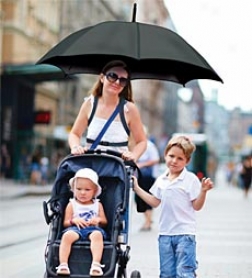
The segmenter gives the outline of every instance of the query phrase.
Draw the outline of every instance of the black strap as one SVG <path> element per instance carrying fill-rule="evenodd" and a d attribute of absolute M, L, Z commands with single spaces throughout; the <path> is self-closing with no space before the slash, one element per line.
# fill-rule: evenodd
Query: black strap
<path fill-rule="evenodd" d="M 126 132 L 129 137 L 130 131 L 126 122 L 124 111 L 124 109 L 121 109 L 120 112 L 120 118 Z M 126 100 L 124 100 L 124 103 L 126 103 Z"/>
<path fill-rule="evenodd" d="M 90 150 L 94 150 L 98 145 L 109 126 L 119 112 L 122 107 L 123 107 L 124 103 L 124 99 L 120 98 L 120 99 L 119 103 L 114 111 L 103 127 L 101 131 L 97 137 L 94 143 L 91 145 Z"/>
<path fill-rule="evenodd" d="M 128 146 L 128 141 L 120 142 L 113 142 L 101 141 L 100 140 L 99 145 L 108 146 L 117 147 L 121 147 Z M 94 143 L 96 141 L 89 138 L 86 138 L 86 142 L 90 144 Z"/>
<path fill-rule="evenodd" d="M 120 112 L 120 118 L 123 126 L 128 136 L 129 136 L 130 132 L 129 128 L 126 121 L 124 113 L 124 109 L 121 109 Z M 93 118 L 97 107 L 98 102 L 98 98 L 96 95 L 94 98 L 93 106 L 90 116 L 88 120 L 88 126 L 89 126 Z M 124 98 L 124 103 L 125 105 L 126 101 Z"/>
<path fill-rule="evenodd" d="M 90 116 L 88 120 L 88 126 L 89 126 L 93 118 L 97 107 L 98 101 L 98 97 L 94 97 L 94 100 L 92 110 Z"/>

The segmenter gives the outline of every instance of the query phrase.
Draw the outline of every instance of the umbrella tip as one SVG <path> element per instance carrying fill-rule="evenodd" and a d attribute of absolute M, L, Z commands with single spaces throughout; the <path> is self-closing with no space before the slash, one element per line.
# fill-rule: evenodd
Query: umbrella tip
<path fill-rule="evenodd" d="M 134 3 L 133 5 L 133 9 L 132 22 L 136 22 L 136 13 L 137 7 L 137 3 Z"/>

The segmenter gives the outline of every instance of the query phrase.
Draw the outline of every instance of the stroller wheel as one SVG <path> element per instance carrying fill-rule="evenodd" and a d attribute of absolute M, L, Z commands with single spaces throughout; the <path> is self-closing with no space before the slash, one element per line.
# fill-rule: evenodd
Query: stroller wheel
<path fill-rule="evenodd" d="M 135 270 L 131 273 L 131 274 L 130 278 L 141 278 L 141 275 L 139 271 Z"/>

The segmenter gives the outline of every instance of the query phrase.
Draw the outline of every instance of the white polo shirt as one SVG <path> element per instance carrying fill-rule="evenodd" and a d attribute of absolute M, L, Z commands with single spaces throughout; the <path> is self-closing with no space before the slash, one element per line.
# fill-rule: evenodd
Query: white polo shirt
<path fill-rule="evenodd" d="M 159 235 L 175 235 L 188 234 L 195 235 L 196 231 L 196 221 L 195 210 L 193 209 L 192 202 L 194 200 L 198 197 L 201 189 L 201 184 L 197 176 L 185 168 L 178 177 L 170 182 L 167 176 L 167 172 L 158 177 L 153 185 L 149 191 L 157 198 L 161 200 L 161 207 L 159 223 Z"/>

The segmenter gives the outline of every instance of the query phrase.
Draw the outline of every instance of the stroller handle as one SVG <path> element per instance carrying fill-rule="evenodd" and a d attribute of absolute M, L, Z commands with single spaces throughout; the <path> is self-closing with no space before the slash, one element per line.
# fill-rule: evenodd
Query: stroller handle
<path fill-rule="evenodd" d="M 121 158 L 122 160 L 122 153 L 117 151 L 111 150 L 94 149 L 94 150 L 89 149 L 82 155 L 99 154 L 106 154 Z M 135 170 L 137 170 L 138 176 L 138 178 L 141 178 L 141 172 L 134 160 L 124 160 L 125 167 L 126 166 L 127 166 Z M 76 155 L 69 154 L 66 158 L 76 156 Z"/>
<path fill-rule="evenodd" d="M 93 150 L 88 150 L 83 154 L 105 154 L 103 153 L 111 155 L 121 158 L 122 158 L 122 154 L 123 153 L 112 150 L 106 150 L 97 149 Z"/>
<path fill-rule="evenodd" d="M 100 154 L 104 153 L 107 154 L 112 155 L 117 157 L 122 158 L 122 154 L 123 153 L 112 150 L 105 150 L 98 149 L 94 150 L 89 150 L 84 153 L 87 154 L 95 154 L 93 153 Z M 141 172 L 136 163 L 132 160 L 124 160 L 124 164 L 132 169 L 133 169 L 133 174 L 134 170 L 137 170 L 138 178 L 140 178 L 142 177 Z"/>
<path fill-rule="evenodd" d="M 122 154 L 123 153 L 112 150 L 106 150 L 98 149 L 92 150 L 90 149 L 86 151 L 81 155 L 90 154 L 107 154 L 112 155 L 117 157 L 122 158 Z M 70 154 L 65 157 L 67 158 L 75 156 L 78 156 L 76 155 Z"/>

